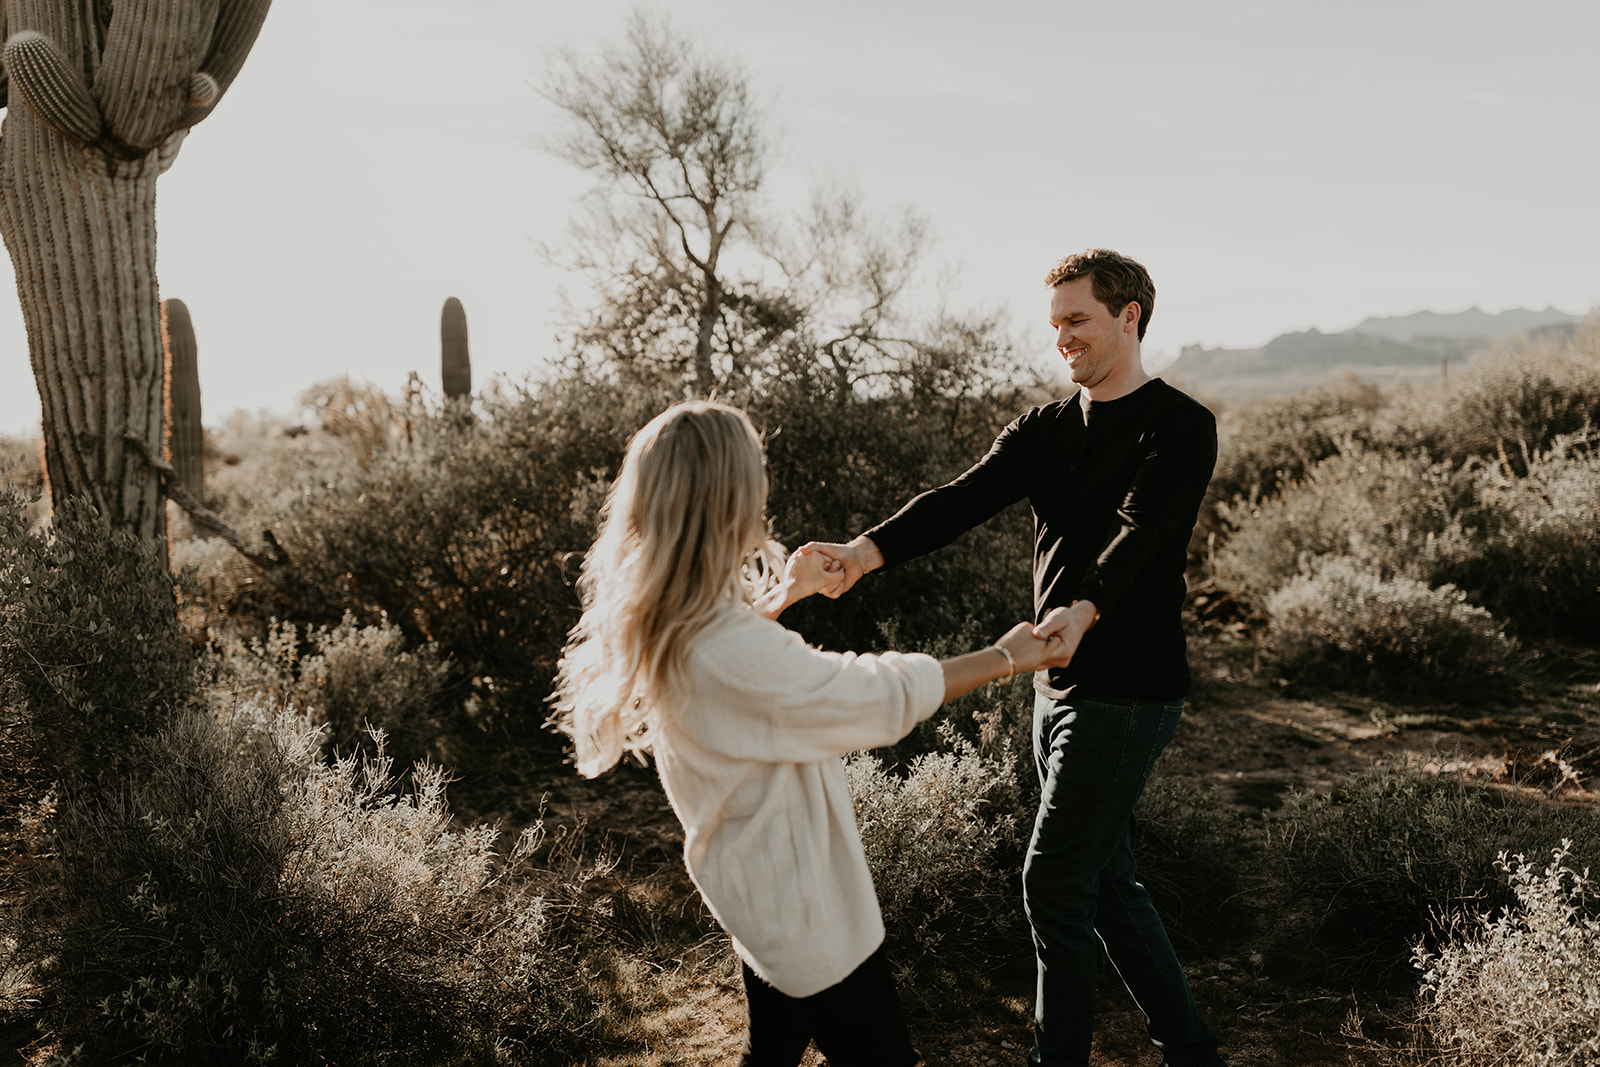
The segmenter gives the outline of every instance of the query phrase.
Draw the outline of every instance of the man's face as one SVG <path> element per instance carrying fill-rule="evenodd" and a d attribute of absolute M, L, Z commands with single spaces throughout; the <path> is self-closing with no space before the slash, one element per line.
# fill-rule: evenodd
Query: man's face
<path fill-rule="evenodd" d="M 1112 312 L 1093 295 L 1091 277 L 1079 277 L 1051 289 L 1050 324 L 1056 331 L 1055 345 L 1066 361 L 1072 382 L 1084 388 L 1093 389 L 1124 364 L 1137 345 L 1138 306 L 1131 303 L 1117 313 Z"/>

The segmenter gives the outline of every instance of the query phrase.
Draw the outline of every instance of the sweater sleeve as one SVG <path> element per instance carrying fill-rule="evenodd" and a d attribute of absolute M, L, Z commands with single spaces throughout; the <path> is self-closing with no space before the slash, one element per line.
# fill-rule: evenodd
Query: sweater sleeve
<path fill-rule="evenodd" d="M 1179 531 L 1191 530 L 1213 472 L 1218 450 L 1215 417 L 1200 405 L 1192 405 L 1186 418 L 1162 418 L 1147 432 L 1139 447 L 1144 451 L 1138 469 L 1112 520 L 1106 544 L 1077 587 L 1074 598 L 1092 601 L 1104 616 L 1112 613 L 1154 554 Z"/>
<path fill-rule="evenodd" d="M 935 551 L 1027 495 L 1029 466 L 1027 441 L 1034 429 L 1036 408 L 1017 418 L 1001 432 L 986 455 L 960 476 L 945 485 L 919 494 L 896 513 L 865 533 L 880 550 L 886 567 Z"/>
<path fill-rule="evenodd" d="M 691 714 L 701 721 L 695 739 L 706 748 L 732 758 L 764 762 L 810 762 L 895 743 L 940 706 L 944 694 L 943 670 L 933 657 L 919 653 L 855 654 L 810 649 L 800 637 L 777 623 L 754 616 L 706 637 L 694 655 L 700 680 Z"/>

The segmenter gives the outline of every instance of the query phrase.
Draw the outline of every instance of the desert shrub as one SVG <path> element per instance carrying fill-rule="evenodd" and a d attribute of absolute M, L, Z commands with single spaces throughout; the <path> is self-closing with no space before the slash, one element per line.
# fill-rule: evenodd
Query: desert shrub
<path fill-rule="evenodd" d="M 1328 792 L 1292 792 L 1278 810 L 1266 814 L 1264 873 L 1275 896 L 1281 899 L 1279 933 L 1287 949 L 1303 957 L 1307 940 L 1318 939 L 1330 961 L 1354 968 L 1391 966 L 1405 959 L 1408 947 L 1423 939 L 1436 944 L 1440 916 L 1468 909 L 1481 911 L 1511 904 L 1511 895 L 1493 868 L 1496 856 L 1505 849 L 1525 847 L 1543 851 L 1570 837 L 1584 855 L 1600 851 L 1600 811 L 1559 806 L 1452 779 L 1422 776 L 1403 766 L 1388 766 L 1347 778 Z"/>
<path fill-rule="evenodd" d="M 1429 582 L 1435 571 L 1447 565 L 1456 567 L 1476 553 L 1475 531 L 1463 526 L 1463 516 L 1472 503 L 1471 473 L 1420 458 L 1352 446 L 1317 463 L 1301 480 L 1283 488 L 1278 497 L 1254 503 L 1237 502 L 1222 509 L 1230 528 L 1226 543 L 1215 555 L 1214 576 L 1219 585 L 1261 608 L 1277 589 L 1303 572 L 1318 557 L 1335 556 L 1351 558 L 1384 577 L 1404 576 Z"/>
<path fill-rule="evenodd" d="M 1215 788 L 1201 788 L 1157 773 L 1149 782 L 1136 808 L 1137 832 L 1135 847 L 1140 882 L 1147 887 L 1172 937 L 1193 943 L 1223 934 L 1243 920 L 1240 872 L 1255 865 L 1255 858 L 1247 853 L 1244 818 L 1224 801 Z"/>
<path fill-rule="evenodd" d="M 305 712 L 321 727 L 326 750 L 345 755 L 360 749 L 375 756 L 372 731 L 382 731 L 387 753 L 403 766 L 443 754 L 439 747 L 443 728 L 440 719 L 450 670 L 430 644 L 408 651 L 399 628 L 387 623 L 361 627 L 348 613 L 338 626 L 297 628 L 293 623 L 272 623 L 265 637 L 247 642 L 230 634 L 219 635 L 215 665 L 219 684 L 239 697 L 253 698 L 269 705 L 291 705 Z"/>
<path fill-rule="evenodd" d="M 1568 343 L 1529 341 L 1478 359 L 1437 399 L 1435 408 L 1419 412 L 1413 432 L 1415 444 L 1444 459 L 1460 461 L 1470 457 L 1503 460 L 1517 475 L 1525 472 L 1531 457 L 1550 448 L 1558 437 L 1575 434 L 1600 425 L 1600 324 L 1590 323 Z"/>
<path fill-rule="evenodd" d="M 1513 864 L 1502 851 L 1494 866 L 1507 874 L 1516 902 L 1497 915 L 1479 911 L 1473 920 L 1459 917 L 1451 939 L 1434 953 L 1422 948 L 1416 954 L 1416 966 L 1424 972 L 1419 1008 L 1419 1028 L 1437 1054 L 1428 1061 L 1450 1067 L 1496 1067 L 1513 1064 L 1535 1067 L 1586 1067 L 1600 1062 L 1600 924 L 1593 916 L 1594 894 L 1586 867 L 1581 874 L 1567 865 L 1572 843 L 1564 840 L 1553 852 L 1553 860 L 1541 873 L 1520 853 Z"/>
<path fill-rule="evenodd" d="M 399 628 L 412 650 L 430 643 L 459 669 L 453 701 L 481 712 L 470 728 L 538 728 L 544 717 L 540 707 L 568 630 L 576 620 L 578 601 L 571 584 L 595 528 L 595 516 L 628 435 L 656 412 L 651 398 L 621 394 L 599 384 L 570 382 L 539 389 L 485 394 L 474 424 L 440 415 L 416 422 L 410 446 L 373 452 L 365 466 L 350 464 L 330 470 L 266 518 L 295 565 L 261 583 L 270 586 L 267 606 L 280 618 L 332 627 L 349 612 L 362 627 L 387 622 Z"/>
<path fill-rule="evenodd" d="M 1504 689 L 1514 648 L 1488 612 L 1467 602 L 1465 594 L 1449 585 L 1435 588 L 1406 577 L 1384 578 L 1354 560 L 1331 556 L 1315 563 L 1311 571 L 1292 579 L 1267 600 L 1270 647 L 1283 669 L 1295 679 L 1386 694 L 1470 698 L 1492 696 Z"/>
<path fill-rule="evenodd" d="M 971 744 L 948 732 L 948 749 L 915 757 L 902 777 L 867 753 L 850 758 L 845 769 L 867 858 L 874 876 L 892 955 L 926 992 L 953 986 L 972 973 L 987 970 L 1008 959 L 1024 925 L 1018 888 L 1022 839 L 1017 815 L 1002 801 L 1011 788 L 1006 762 L 983 755 Z"/>
<path fill-rule="evenodd" d="M 775 535 L 791 548 L 807 540 L 847 540 L 888 517 L 916 495 L 954 478 L 982 457 L 998 433 L 1028 405 L 1016 389 L 979 394 L 913 388 L 871 396 L 832 397 L 821 384 L 791 380 L 751 404 L 753 420 L 766 433 L 771 494 L 768 509 Z M 825 647 L 871 651 L 893 648 L 931 651 L 937 642 L 970 630 L 991 639 L 1031 613 L 1032 519 L 1024 502 L 1011 507 L 934 553 L 873 574 L 839 601 L 813 597 L 786 612 L 784 623 Z"/>
<path fill-rule="evenodd" d="M 31 501 L 24 509 L 36 525 L 48 516 L 49 508 L 44 492 L 45 484 L 40 441 L 36 439 L 20 439 L 0 434 L 0 485 L 9 485 Z"/>
<path fill-rule="evenodd" d="M 1285 486 L 1302 479 L 1315 465 L 1355 444 L 1371 443 L 1373 415 L 1384 403 L 1384 394 L 1377 386 L 1351 379 L 1293 395 L 1250 401 L 1222 411 L 1218 419 L 1219 454 L 1210 489 L 1214 498 L 1223 502 L 1270 499 Z"/>
<path fill-rule="evenodd" d="M 1472 589 L 1480 603 L 1513 622 L 1520 632 L 1533 635 L 1554 634 L 1593 638 L 1600 635 L 1600 451 L 1588 435 L 1556 438 L 1548 450 L 1528 456 L 1525 475 L 1513 478 L 1503 468 L 1485 467 L 1476 472 L 1474 522 L 1483 529 L 1481 549 L 1438 568 L 1440 576 Z"/>
<path fill-rule="evenodd" d="M 400 628 L 411 650 L 431 642 L 458 670 L 454 702 L 481 712 L 475 726 L 537 727 L 557 657 L 580 607 L 572 584 L 596 528 L 598 511 L 630 435 L 675 398 L 634 384 L 573 377 L 482 396 L 473 424 L 436 414 L 416 420 L 409 445 L 374 449 L 364 465 L 352 462 L 308 468 L 296 493 L 278 496 L 277 510 L 261 515 L 296 563 L 289 572 L 254 582 L 268 593 L 253 611 L 305 624 L 333 626 L 348 612 L 363 626 L 388 622 Z M 911 389 L 837 398 L 815 382 L 785 379 L 762 392 L 737 397 L 768 437 L 773 532 L 786 543 L 851 537 L 919 491 L 949 478 L 975 461 L 1014 412 L 1000 398 L 933 395 Z M 821 645 L 869 650 L 883 646 L 885 620 L 901 619 L 900 636 L 912 649 L 978 619 L 996 633 L 1029 614 L 1029 530 L 1024 510 L 1015 509 L 946 551 L 873 578 L 872 592 L 793 610 L 784 620 Z"/>
<path fill-rule="evenodd" d="M 435 1064 L 494 1062 L 496 1046 L 535 1062 L 570 1062 L 575 1036 L 585 1027 L 586 995 L 569 952 L 550 943 L 550 906 L 508 876 L 539 844 L 531 833 L 508 855 L 496 854 L 494 830 L 451 828 L 440 771 L 414 771 L 410 793 L 401 793 L 384 757 L 322 762 L 316 733 L 301 721 L 233 707 L 225 724 L 212 715 L 189 716 L 148 741 L 142 770 L 118 790 L 67 802 L 49 823 L 28 905 L 7 915 L 17 954 L 30 964 L 40 1027 L 63 1051 L 60 1062 Z"/>
<path fill-rule="evenodd" d="M 34 497 L 0 486 L 0 702 L 19 710 L 39 748 L 33 755 L 57 777 L 110 776 L 124 764 L 129 738 L 156 729 L 192 692 L 194 657 L 181 632 L 177 619 L 173 581 L 160 551 L 129 532 L 116 530 L 89 507 L 72 502 L 58 509 L 52 523 L 35 531 L 30 511 Z"/>

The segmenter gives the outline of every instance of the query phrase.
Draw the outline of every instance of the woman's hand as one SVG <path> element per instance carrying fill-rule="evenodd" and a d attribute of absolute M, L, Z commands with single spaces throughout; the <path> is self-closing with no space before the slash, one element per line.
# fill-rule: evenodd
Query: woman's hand
<path fill-rule="evenodd" d="M 817 592 L 836 597 L 846 578 L 843 564 L 821 552 L 802 547 L 789 556 L 786 562 L 783 576 L 777 584 L 754 604 L 757 611 L 768 618 L 774 620 L 789 606 Z"/>
<path fill-rule="evenodd" d="M 996 646 L 1009 652 L 1017 673 L 1031 673 L 1046 667 L 1065 665 L 1059 661 L 1064 648 L 1062 636 L 1053 633 L 1047 638 L 1035 637 L 1036 627 L 1029 623 L 1019 623 L 996 642 Z"/>
<path fill-rule="evenodd" d="M 791 554 L 786 562 L 783 583 L 792 587 L 790 604 L 818 592 L 835 597 L 845 582 L 845 569 L 844 564 L 824 553 L 802 546 Z"/>
<path fill-rule="evenodd" d="M 1006 680 L 1019 674 L 1030 673 L 1059 662 L 1062 654 L 1062 639 L 1055 635 L 1045 638 L 1035 636 L 1035 627 L 1029 623 L 1019 623 L 992 645 L 964 655 L 941 661 L 945 682 L 945 701 L 951 700 L 991 681 Z"/>

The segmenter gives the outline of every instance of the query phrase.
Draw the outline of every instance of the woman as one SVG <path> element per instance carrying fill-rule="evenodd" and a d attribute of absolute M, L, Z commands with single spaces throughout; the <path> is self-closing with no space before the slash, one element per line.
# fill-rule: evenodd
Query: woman
<path fill-rule="evenodd" d="M 1021 622 L 991 647 L 940 662 L 920 653 L 842 654 L 814 650 L 774 621 L 786 607 L 839 581 L 826 556 L 796 552 L 783 566 L 765 534 L 766 481 L 761 443 L 743 411 L 711 402 L 688 402 L 664 411 L 635 435 L 603 510 L 601 527 L 578 582 L 584 609 L 561 662 L 555 697 L 559 720 L 575 741 L 579 772 L 592 778 L 630 752 L 652 751 L 666 793 L 685 830 L 685 860 L 690 876 L 742 959 L 750 1022 L 745 1067 L 795 1067 L 812 1039 L 834 1067 L 911 1067 L 915 1062 L 883 951 L 884 928 L 843 777 L 841 754 L 895 743 L 943 703 L 984 683 L 1041 667 L 1051 647 Z"/>

